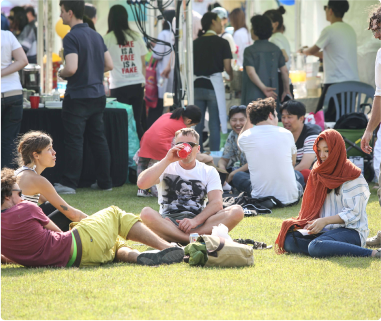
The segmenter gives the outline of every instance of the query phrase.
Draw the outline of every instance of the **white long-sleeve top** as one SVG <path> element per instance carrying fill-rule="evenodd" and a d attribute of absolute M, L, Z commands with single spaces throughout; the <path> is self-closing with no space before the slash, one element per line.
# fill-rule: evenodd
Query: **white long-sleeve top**
<path fill-rule="evenodd" d="M 370 196 L 368 184 L 361 174 L 359 177 L 351 181 L 348 181 L 342 184 L 339 195 L 336 195 L 335 191 L 333 190 L 328 194 L 320 211 L 320 218 L 337 215 L 339 215 L 344 222 L 344 224 L 330 224 L 325 227 L 322 232 L 342 227 L 356 230 L 359 234 L 361 241 L 361 246 L 365 248 L 367 239 L 369 232 L 366 210 L 366 206 Z"/>
<path fill-rule="evenodd" d="M 377 54 L 375 66 L 375 79 L 376 89 L 375 96 L 381 96 L 381 49 L 379 49 Z"/>

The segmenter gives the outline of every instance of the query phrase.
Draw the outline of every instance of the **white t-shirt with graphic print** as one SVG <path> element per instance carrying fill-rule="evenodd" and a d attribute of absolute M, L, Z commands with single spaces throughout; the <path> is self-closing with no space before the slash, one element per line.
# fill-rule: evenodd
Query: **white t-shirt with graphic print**
<path fill-rule="evenodd" d="M 142 63 L 141 56 L 145 56 L 148 51 L 145 43 L 141 35 L 137 32 L 131 31 L 130 35 L 126 34 L 127 44 L 123 46 L 118 45 L 116 37 L 113 31 L 103 37 L 105 45 L 107 47 L 112 59 L 114 67 L 110 72 L 110 89 L 120 88 L 126 86 L 145 83 L 145 78 L 142 72 Z"/>
<path fill-rule="evenodd" d="M 188 211 L 198 215 L 206 206 L 207 193 L 213 190 L 222 190 L 222 187 L 219 175 L 215 168 L 207 165 L 196 160 L 196 165 L 194 168 L 189 170 L 182 168 L 179 162 L 171 163 L 164 171 L 160 178 L 160 182 L 157 186 L 158 192 L 158 202 L 160 206 L 159 214 L 168 213 L 172 213 Z"/>

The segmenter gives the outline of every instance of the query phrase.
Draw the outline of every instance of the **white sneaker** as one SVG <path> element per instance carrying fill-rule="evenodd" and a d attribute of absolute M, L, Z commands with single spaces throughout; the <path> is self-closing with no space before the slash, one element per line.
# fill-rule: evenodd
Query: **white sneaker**
<path fill-rule="evenodd" d="M 138 197 L 153 197 L 153 195 L 146 190 L 138 189 L 137 194 Z"/>
<path fill-rule="evenodd" d="M 72 188 L 68 187 L 58 183 L 54 183 L 54 187 L 57 193 L 60 194 L 76 194 L 76 190 Z"/>
<path fill-rule="evenodd" d="M 230 185 L 229 185 L 226 181 L 223 187 L 223 191 L 231 191 L 232 190 L 232 186 Z"/>

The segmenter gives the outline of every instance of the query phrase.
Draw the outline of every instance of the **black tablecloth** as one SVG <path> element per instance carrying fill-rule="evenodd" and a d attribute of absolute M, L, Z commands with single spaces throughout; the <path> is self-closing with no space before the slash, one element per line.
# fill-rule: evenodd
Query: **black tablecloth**
<path fill-rule="evenodd" d="M 45 169 L 42 175 L 48 179 L 51 183 L 59 182 L 63 172 L 65 159 L 64 154 L 65 150 L 64 143 L 64 132 L 61 115 L 61 109 L 54 109 L 41 108 L 37 109 L 24 109 L 23 117 L 21 126 L 20 135 L 31 130 L 40 130 L 50 134 L 53 140 L 53 147 L 57 154 L 57 159 L 55 167 Z M 125 109 L 110 108 L 106 108 L 104 114 L 105 133 L 108 143 L 111 155 L 111 175 L 114 187 L 121 186 L 126 182 L 128 170 L 128 124 L 127 113 Z M 95 164 L 96 158 L 94 159 L 85 132 L 83 166 L 80 181 L 78 187 L 87 187 L 96 181 L 95 169 Z"/>

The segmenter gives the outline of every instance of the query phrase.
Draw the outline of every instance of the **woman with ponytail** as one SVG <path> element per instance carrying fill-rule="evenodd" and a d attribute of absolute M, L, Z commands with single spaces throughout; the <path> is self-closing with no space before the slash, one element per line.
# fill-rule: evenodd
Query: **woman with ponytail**
<path fill-rule="evenodd" d="M 272 31 L 272 35 L 269 41 L 278 46 L 281 50 L 285 59 L 285 63 L 288 71 L 290 71 L 291 63 L 291 51 L 289 42 L 287 38 L 283 34 L 284 27 L 283 20 L 283 15 L 286 11 L 282 5 L 278 9 L 274 10 L 269 10 L 264 13 L 265 17 L 266 16 L 271 20 L 273 29 Z M 283 93 L 283 84 L 282 77 L 280 71 L 278 71 L 279 91 L 279 96 L 281 97 Z M 293 93 L 293 87 L 289 78 L 290 93 Z"/>
<path fill-rule="evenodd" d="M 171 113 L 165 113 L 146 131 L 141 140 L 141 147 L 138 154 L 139 158 L 137 172 L 137 176 L 151 165 L 163 159 L 171 147 L 172 140 L 174 139 L 176 131 L 183 128 L 189 128 L 199 123 L 201 118 L 201 110 L 196 106 L 190 105 L 185 108 L 180 107 L 176 109 Z M 148 197 L 153 195 L 147 190 L 138 189 L 137 196 Z"/>
<path fill-rule="evenodd" d="M 344 256 L 381 257 L 381 249 L 375 250 L 365 249 L 366 239 L 369 232 L 367 220 L 366 207 L 370 194 L 367 182 L 361 174 L 361 170 L 347 159 L 345 144 L 341 135 L 332 128 L 321 133 L 317 138 L 313 147 L 318 159 L 310 174 L 304 194 L 301 209 L 297 218 L 292 218 L 284 221 L 277 239 L 275 251 L 279 254 L 286 252 L 304 254 L 315 257 Z"/>
<path fill-rule="evenodd" d="M 200 123 L 196 126 L 196 130 L 200 136 L 201 153 L 203 150 L 203 141 L 202 137 L 204 126 L 205 113 L 207 108 L 209 113 L 209 130 L 210 136 L 209 141 L 210 151 L 220 151 L 220 126 L 223 133 L 227 133 L 226 101 L 225 100 L 225 89 L 222 76 L 224 70 L 228 73 L 231 80 L 233 76 L 231 64 L 232 54 L 228 41 L 218 36 L 222 30 L 221 20 L 216 13 L 210 12 L 206 12 L 201 20 L 202 28 L 199 32 L 199 38 L 193 41 L 194 67 L 194 92 L 195 104 L 201 109 L 202 115 Z"/>
<path fill-rule="evenodd" d="M 111 97 L 116 98 L 119 102 L 132 105 L 138 137 L 141 139 L 144 132 L 141 122 L 141 117 L 143 108 L 143 104 L 145 77 L 145 56 L 148 52 L 144 41 L 141 35 L 130 28 L 128 22 L 128 14 L 126 8 L 121 5 L 115 5 L 110 8 L 108 19 L 108 32 L 104 37 L 104 41 L 109 51 L 113 61 L 114 67 L 110 72 L 110 81 Z"/>

